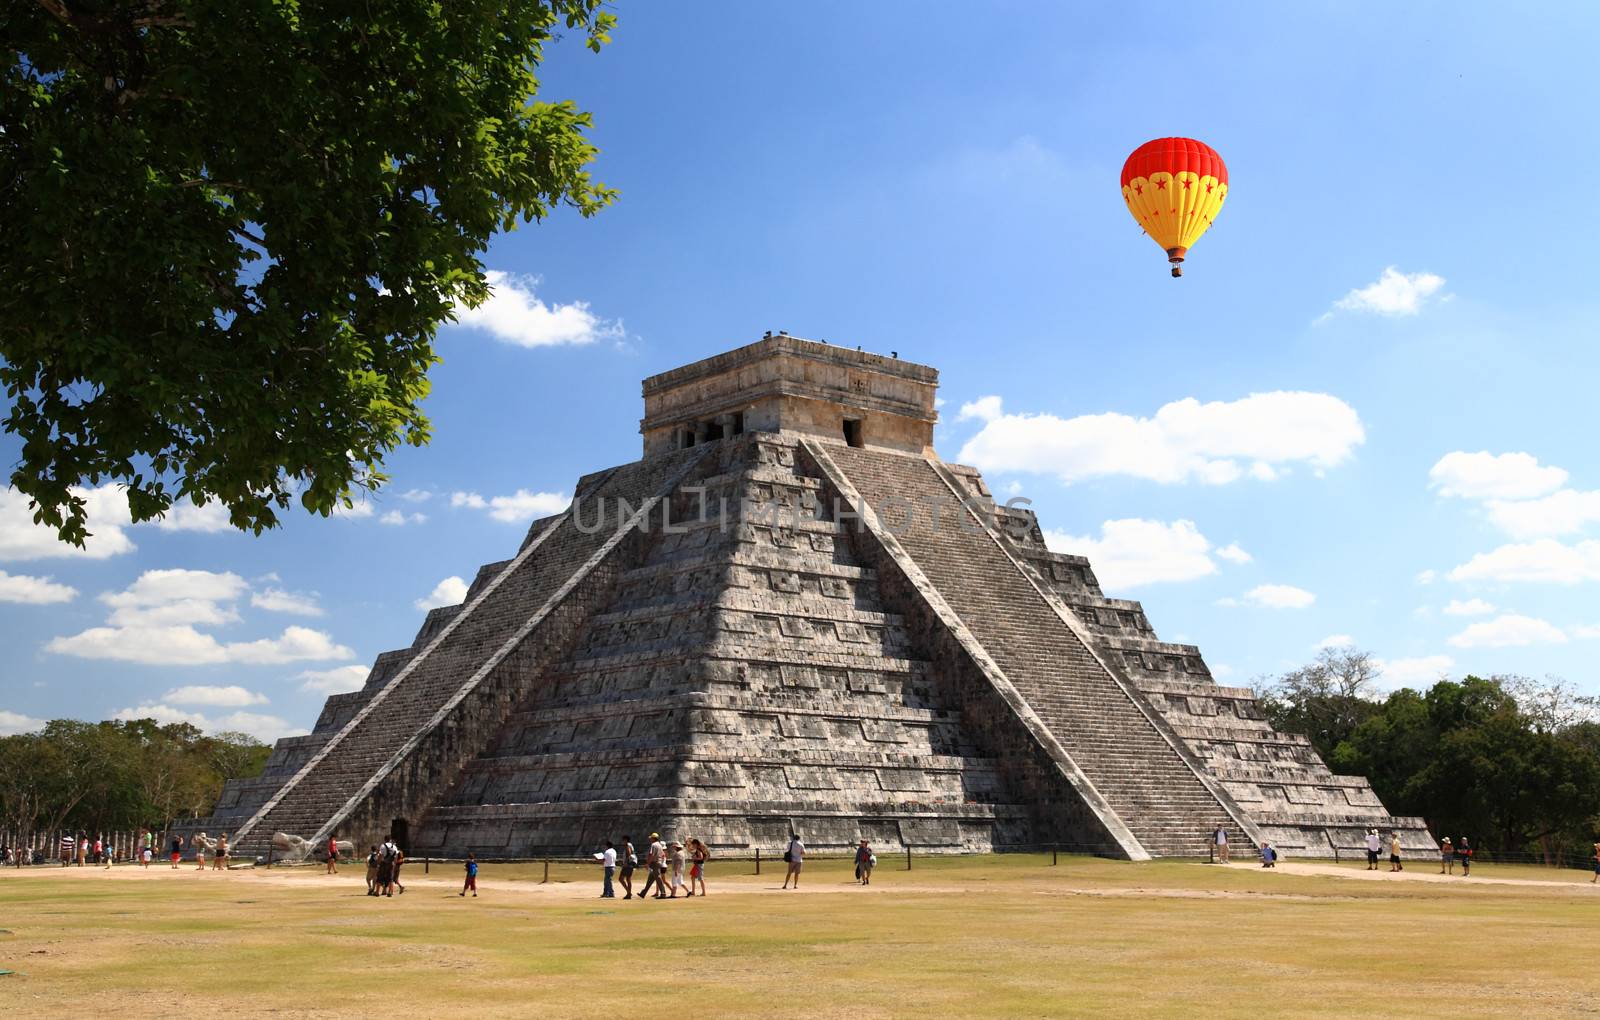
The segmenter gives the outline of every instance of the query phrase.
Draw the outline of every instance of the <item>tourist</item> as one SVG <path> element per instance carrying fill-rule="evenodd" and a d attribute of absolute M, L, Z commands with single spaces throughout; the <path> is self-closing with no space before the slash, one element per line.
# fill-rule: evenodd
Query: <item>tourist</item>
<path fill-rule="evenodd" d="M 1600 882 L 1600 843 L 1593 844 L 1593 864 L 1594 876 L 1591 880 L 1592 884 Z"/>
<path fill-rule="evenodd" d="M 1270 842 L 1262 842 L 1260 850 L 1260 854 L 1263 868 L 1275 868 L 1276 861 L 1278 856 L 1277 852 Z"/>
<path fill-rule="evenodd" d="M 104 856 L 104 842 L 103 835 L 97 835 L 94 845 L 94 863 L 101 864 Z"/>
<path fill-rule="evenodd" d="M 632 876 L 637 864 L 637 856 L 629 835 L 624 835 L 620 863 L 619 880 L 625 892 L 624 899 L 633 899 L 632 882 Z"/>
<path fill-rule="evenodd" d="M 1454 848 L 1451 840 L 1447 835 L 1440 844 L 1441 874 L 1453 874 L 1455 859 Z"/>
<path fill-rule="evenodd" d="M 371 845 L 369 855 L 367 859 L 366 882 L 369 896 L 378 896 L 377 885 L 379 854 L 377 845 Z"/>
<path fill-rule="evenodd" d="M 396 848 L 392 841 L 386 839 L 379 849 L 376 882 L 378 894 L 387 897 L 392 897 L 393 866 L 396 852 Z"/>
<path fill-rule="evenodd" d="M 594 855 L 595 859 L 601 863 L 603 870 L 603 885 L 601 898 L 614 898 L 614 892 L 613 879 L 617 869 L 618 854 L 612 841 L 606 840 L 603 851 Z"/>
<path fill-rule="evenodd" d="M 704 880 L 704 869 L 710 855 L 709 848 L 698 837 L 689 839 L 689 846 L 691 857 L 691 866 L 689 886 L 689 895 L 695 895 L 697 886 L 699 895 L 704 896 L 706 892 Z"/>
<path fill-rule="evenodd" d="M 1370 828 L 1365 838 L 1365 843 L 1368 865 L 1367 870 L 1372 871 L 1377 870 L 1379 856 L 1381 849 L 1381 839 L 1376 828 Z"/>
<path fill-rule="evenodd" d="M 336 836 L 330 835 L 325 854 L 326 873 L 330 875 L 336 875 L 339 850 Z"/>
<path fill-rule="evenodd" d="M 1390 873 L 1403 871 L 1403 866 L 1401 860 L 1401 853 L 1400 834 L 1397 830 L 1391 833 L 1390 848 Z"/>
<path fill-rule="evenodd" d="M 153 858 L 153 854 L 155 842 L 155 837 L 152 830 L 147 829 L 143 831 L 143 847 L 141 853 L 142 866 L 148 868 Z"/>
<path fill-rule="evenodd" d="M 226 870 L 228 853 L 228 836 L 227 832 L 222 832 L 213 851 L 213 870 Z"/>
<path fill-rule="evenodd" d="M 794 882 L 794 888 L 798 891 L 801 869 L 804 861 L 805 847 L 797 832 L 791 832 L 790 840 L 784 856 L 787 866 L 783 889 L 788 890 L 791 877 Z"/>
<path fill-rule="evenodd" d="M 870 876 L 876 862 L 875 856 L 872 852 L 867 839 L 861 839 L 856 851 L 855 862 L 855 874 L 859 885 L 870 885 Z"/>
<path fill-rule="evenodd" d="M 1226 825 L 1219 823 L 1213 834 L 1213 840 L 1217 861 L 1226 864 L 1230 863 L 1230 853 Z"/>
<path fill-rule="evenodd" d="M 406 889 L 400 881 L 401 875 L 401 868 L 407 859 L 404 850 L 395 843 L 395 852 L 392 867 L 392 883 L 398 893 L 403 894 Z"/>
<path fill-rule="evenodd" d="M 475 899 L 478 895 L 477 886 L 478 864 L 473 853 L 469 853 L 468 858 L 464 866 L 465 874 L 463 889 L 459 895 L 463 897 L 470 888 Z"/>
<path fill-rule="evenodd" d="M 197 865 L 197 870 L 203 871 L 205 866 L 205 854 L 209 838 L 202 832 L 191 837 L 191 844 L 195 851 L 195 857 Z"/>
<path fill-rule="evenodd" d="M 1463 835 L 1456 845 L 1456 857 L 1462 868 L 1463 877 L 1469 877 L 1472 851 L 1468 838 Z"/>
<path fill-rule="evenodd" d="M 679 889 L 684 886 L 686 860 L 687 856 L 683 844 L 673 840 L 668 858 L 670 877 L 671 894 L 669 898 L 677 898 Z"/>
<path fill-rule="evenodd" d="M 646 859 L 647 880 L 639 895 L 640 899 L 647 898 L 652 887 L 655 889 L 655 898 L 665 898 L 663 876 L 664 859 L 668 850 L 657 833 L 652 833 Z"/>

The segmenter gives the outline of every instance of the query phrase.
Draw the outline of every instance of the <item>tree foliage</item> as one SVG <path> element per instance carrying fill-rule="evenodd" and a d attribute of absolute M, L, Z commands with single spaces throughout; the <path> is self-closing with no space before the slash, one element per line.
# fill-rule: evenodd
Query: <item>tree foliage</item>
<path fill-rule="evenodd" d="M 459 302 L 474 306 L 487 297 L 480 255 L 493 234 L 567 206 L 592 216 L 615 196 L 591 177 L 590 117 L 570 103 L 534 101 L 544 49 L 564 27 L 598 51 L 615 23 L 601 0 L 394 0 L 379 5 L 326 0 L 15 0 L 0 13 L 5 62 L 0 95 L 0 374 L 11 406 L 2 426 L 23 442 L 11 481 L 65 540 L 81 544 L 86 534 L 82 484 L 112 480 L 125 486 L 133 520 L 159 516 L 177 500 L 221 502 L 236 527 L 260 531 L 294 500 L 323 515 L 383 480 L 383 456 L 403 443 L 426 443 L 429 425 L 421 411 L 437 328 Z"/>
<path fill-rule="evenodd" d="M 230 732 L 207 736 L 188 723 L 160 724 L 150 719 L 91 723 L 72 720 L 52 720 L 38 732 L 0 738 L 0 826 L 21 832 L 73 829 L 91 832 L 161 825 L 174 818 L 209 814 L 226 780 L 259 775 L 271 749 L 248 735 Z"/>

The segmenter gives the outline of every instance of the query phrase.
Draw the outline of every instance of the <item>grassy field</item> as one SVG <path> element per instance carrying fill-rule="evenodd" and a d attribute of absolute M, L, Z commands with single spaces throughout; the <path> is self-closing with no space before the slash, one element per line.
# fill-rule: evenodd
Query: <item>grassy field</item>
<path fill-rule="evenodd" d="M 918 861 L 912 871 L 887 858 L 869 890 L 853 885 L 848 862 L 810 861 L 801 893 L 778 891 L 781 878 L 752 876 L 747 862 L 714 861 L 710 897 L 664 903 L 598 899 L 598 870 L 558 865 L 545 885 L 540 866 L 483 866 L 478 900 L 458 897 L 458 865 L 409 874 L 405 896 L 369 899 L 357 868 L 331 879 L 312 868 L 204 872 L 36 868 L 0 873 L 0 967 L 20 972 L 0 978 L 0 1016 L 204 1015 L 588 1017 L 672 1013 L 690 1016 L 828 1017 L 1285 1016 L 1532 1016 L 1600 1013 L 1600 980 L 1585 953 L 1600 932 L 1600 890 L 1579 873 L 1497 867 L 1463 881 L 1430 881 L 1420 861 L 1403 879 L 1347 866 L 1289 864 L 1277 871 L 1176 862 L 1132 864 L 1093 859 L 1010 856 Z"/>

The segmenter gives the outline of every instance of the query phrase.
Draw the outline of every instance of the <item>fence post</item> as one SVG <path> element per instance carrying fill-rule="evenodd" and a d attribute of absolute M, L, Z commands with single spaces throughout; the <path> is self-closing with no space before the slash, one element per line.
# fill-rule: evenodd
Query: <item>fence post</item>
<path fill-rule="evenodd" d="M 429 858 L 425 856 L 424 859 L 424 873 L 426 876 L 429 872 Z"/>
<path fill-rule="evenodd" d="M 912 849 L 910 844 L 906 844 L 906 857 L 907 865 L 906 870 L 908 871 L 912 870 Z"/>
<path fill-rule="evenodd" d="M 755 874 L 759 876 L 761 873 L 761 852 L 758 846 L 755 851 Z"/>
<path fill-rule="evenodd" d="M 541 884 L 548 884 L 549 880 L 549 870 L 550 862 L 547 857 L 544 861 L 544 876 Z"/>
<path fill-rule="evenodd" d="M 1052 866 L 1058 866 L 1058 857 L 1059 847 L 1052 847 Z"/>

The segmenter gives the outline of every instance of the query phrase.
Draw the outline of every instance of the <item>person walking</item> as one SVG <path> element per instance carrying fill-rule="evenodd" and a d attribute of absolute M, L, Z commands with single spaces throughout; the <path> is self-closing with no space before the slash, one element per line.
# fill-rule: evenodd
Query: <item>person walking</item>
<path fill-rule="evenodd" d="M 1225 864 L 1230 863 L 1230 852 L 1226 824 L 1219 823 L 1213 834 L 1213 840 L 1217 862 Z"/>
<path fill-rule="evenodd" d="M 704 878 L 704 870 L 710 855 L 709 848 L 697 836 L 689 840 L 691 867 L 689 878 L 689 896 L 696 895 L 696 886 L 699 894 L 703 897 L 706 893 Z"/>
<path fill-rule="evenodd" d="M 1456 848 L 1457 861 L 1461 864 L 1463 877 L 1469 877 L 1472 851 L 1468 837 L 1463 836 L 1457 843 Z"/>
<path fill-rule="evenodd" d="M 1446 835 L 1440 845 L 1441 870 L 1440 874 L 1453 874 L 1455 861 L 1454 847 L 1450 838 Z"/>
<path fill-rule="evenodd" d="M 367 860 L 366 881 L 369 897 L 378 895 L 377 881 L 379 862 L 379 849 L 377 845 L 371 845 Z"/>
<path fill-rule="evenodd" d="M 615 898 L 613 881 L 617 868 L 618 855 L 613 843 L 607 839 L 603 852 L 593 855 L 603 868 L 603 888 L 600 898 Z"/>
<path fill-rule="evenodd" d="M 677 898 L 679 889 L 685 886 L 685 874 L 687 855 L 683 845 L 675 840 L 671 845 L 669 859 L 671 894 L 669 898 Z"/>
<path fill-rule="evenodd" d="M 182 838 L 174 833 L 170 840 L 169 849 L 170 865 L 172 870 L 177 870 L 180 864 L 182 848 Z"/>
<path fill-rule="evenodd" d="M 392 867 L 391 879 L 394 887 L 399 894 L 404 894 L 405 888 L 401 882 L 401 868 L 407 859 L 404 850 L 399 845 L 395 843 L 395 852 Z"/>
<path fill-rule="evenodd" d="M 197 870 L 203 871 L 205 867 L 205 860 L 206 844 L 210 841 L 204 832 L 195 834 L 191 838 L 191 845 L 195 852 Z"/>
<path fill-rule="evenodd" d="M 666 898 L 664 886 L 664 867 L 667 848 L 657 833 L 652 833 L 646 857 L 647 880 L 639 895 L 640 899 L 648 898 L 652 888 L 656 889 L 654 898 Z"/>
<path fill-rule="evenodd" d="M 1398 830 L 1391 833 L 1389 851 L 1390 849 L 1390 873 L 1403 871 L 1400 837 Z"/>
<path fill-rule="evenodd" d="M 153 858 L 155 840 L 155 836 L 152 830 L 146 829 L 143 834 L 143 846 L 141 856 L 142 866 L 148 868 Z"/>
<path fill-rule="evenodd" d="M 227 832 L 222 832 L 213 851 L 213 870 L 226 870 L 226 863 L 228 855 L 228 836 Z"/>
<path fill-rule="evenodd" d="M 631 836 L 624 834 L 622 848 L 619 858 L 619 870 L 618 879 L 625 893 L 624 900 L 633 899 L 632 882 L 632 876 L 638 862 L 634 846 L 631 842 Z"/>
<path fill-rule="evenodd" d="M 387 897 L 392 897 L 393 869 L 397 848 L 391 839 L 386 839 L 379 849 L 377 880 L 377 887 L 380 895 Z"/>
<path fill-rule="evenodd" d="M 1278 855 L 1276 850 L 1270 842 L 1262 842 L 1260 850 L 1260 854 L 1263 868 L 1275 868 L 1276 861 Z"/>
<path fill-rule="evenodd" d="M 1367 856 L 1367 870 L 1372 871 L 1377 870 L 1379 856 L 1381 849 L 1381 839 L 1376 828 L 1370 828 L 1365 838 L 1365 844 Z"/>
<path fill-rule="evenodd" d="M 1593 844 L 1593 864 L 1594 876 L 1591 880 L 1592 884 L 1600 881 L 1600 843 Z"/>
<path fill-rule="evenodd" d="M 857 848 L 855 858 L 855 874 L 859 885 L 870 885 L 870 878 L 875 858 L 866 839 L 861 839 Z"/>
<path fill-rule="evenodd" d="M 465 874 L 463 889 L 459 895 L 463 897 L 470 888 L 475 899 L 478 895 L 477 886 L 478 864 L 473 853 L 469 853 L 468 858 L 464 866 Z"/>
<path fill-rule="evenodd" d="M 797 832 L 792 832 L 785 856 L 787 867 L 783 889 L 788 890 L 791 878 L 794 882 L 794 888 L 798 890 L 801 870 L 804 861 L 805 847 Z"/>
<path fill-rule="evenodd" d="M 326 875 L 337 875 L 337 868 L 339 849 L 336 835 L 330 834 L 328 843 L 325 849 L 325 855 Z"/>

